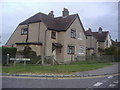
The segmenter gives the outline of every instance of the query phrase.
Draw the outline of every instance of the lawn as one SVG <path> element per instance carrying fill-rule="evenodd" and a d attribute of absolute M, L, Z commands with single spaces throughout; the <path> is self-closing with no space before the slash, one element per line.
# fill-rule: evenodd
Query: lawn
<path fill-rule="evenodd" d="M 85 71 L 92 70 L 105 67 L 108 66 L 113 65 L 112 63 L 108 62 L 88 61 L 82 61 L 80 62 L 76 62 L 69 64 L 60 65 L 46 66 L 36 65 L 28 64 L 25 66 L 22 64 L 16 64 L 14 67 L 13 65 L 5 66 L 2 67 L 2 72 L 5 73 L 16 73 L 14 74 L 19 73 L 27 73 L 42 74 L 71 74 L 75 72 Z"/>

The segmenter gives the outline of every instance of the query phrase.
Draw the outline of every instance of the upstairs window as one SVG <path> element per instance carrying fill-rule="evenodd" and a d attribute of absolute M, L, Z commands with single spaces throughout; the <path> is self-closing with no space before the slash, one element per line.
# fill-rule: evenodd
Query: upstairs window
<path fill-rule="evenodd" d="M 82 33 L 80 32 L 78 32 L 78 39 L 81 40 L 82 40 Z"/>
<path fill-rule="evenodd" d="M 70 54 L 74 54 L 75 50 L 75 47 L 73 46 L 68 46 L 68 48 L 67 53 Z"/>
<path fill-rule="evenodd" d="M 71 38 L 76 38 L 76 30 L 71 30 Z"/>
<path fill-rule="evenodd" d="M 21 28 L 21 35 L 27 35 L 28 33 L 28 28 L 27 27 L 25 28 Z"/>
<path fill-rule="evenodd" d="M 56 32 L 51 32 L 51 37 L 52 39 L 56 39 Z"/>

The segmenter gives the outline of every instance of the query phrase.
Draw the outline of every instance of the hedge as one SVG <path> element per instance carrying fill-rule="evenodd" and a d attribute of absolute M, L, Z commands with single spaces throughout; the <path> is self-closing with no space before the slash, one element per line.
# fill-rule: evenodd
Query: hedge
<path fill-rule="evenodd" d="M 10 58 L 14 58 L 16 54 L 17 48 L 13 47 L 2 47 L 4 46 L 0 47 L 0 50 L 2 50 L 2 65 L 6 65 L 7 61 L 7 54 L 11 55 L 10 56 Z"/>

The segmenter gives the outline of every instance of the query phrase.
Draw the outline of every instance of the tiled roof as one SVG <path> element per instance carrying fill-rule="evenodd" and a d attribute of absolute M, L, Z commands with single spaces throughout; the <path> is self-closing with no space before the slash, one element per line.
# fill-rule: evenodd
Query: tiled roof
<path fill-rule="evenodd" d="M 55 21 L 54 18 L 42 13 L 39 13 L 35 14 L 35 15 L 31 17 L 19 24 L 20 25 L 29 24 L 29 23 L 42 22 L 40 21 L 44 22 L 44 23 L 47 27 L 48 28 L 58 30 L 58 26 Z"/>
<path fill-rule="evenodd" d="M 59 29 L 62 30 L 67 30 L 67 29 L 72 23 L 76 18 L 77 16 L 77 14 L 75 14 L 71 15 L 62 17 L 56 17 L 55 20 L 58 25 L 59 25 Z"/>
<path fill-rule="evenodd" d="M 99 42 L 104 42 L 109 32 L 107 31 L 102 31 L 102 33 L 96 32 L 92 32 L 90 28 L 89 30 L 86 31 L 86 36 L 92 36 L 96 38 L 96 40 L 101 41 Z"/>
<path fill-rule="evenodd" d="M 31 17 L 19 24 L 20 25 L 29 24 L 30 23 L 41 22 L 41 21 L 45 24 L 47 28 L 51 30 L 62 31 L 66 31 L 67 29 L 72 23 L 76 18 L 77 16 L 78 18 L 78 14 L 75 14 L 62 17 L 55 17 L 55 18 L 45 14 L 41 13 L 39 13 L 35 14 L 35 15 Z"/>
<path fill-rule="evenodd" d="M 93 36 L 99 41 L 102 42 L 104 42 L 108 34 L 108 31 L 105 31 L 101 33 L 97 32 L 92 32 Z"/>
<path fill-rule="evenodd" d="M 88 30 L 85 32 L 87 36 L 92 36 L 92 33 L 90 28 L 89 30 Z"/>

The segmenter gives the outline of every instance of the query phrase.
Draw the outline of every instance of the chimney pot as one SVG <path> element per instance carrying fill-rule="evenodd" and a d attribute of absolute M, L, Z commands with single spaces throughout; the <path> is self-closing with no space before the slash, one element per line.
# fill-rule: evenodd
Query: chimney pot
<path fill-rule="evenodd" d="M 63 16 L 68 16 L 69 14 L 69 12 L 67 8 L 64 8 L 63 11 Z"/>
<path fill-rule="evenodd" d="M 101 33 L 102 33 L 102 28 L 100 26 L 98 32 Z"/>
<path fill-rule="evenodd" d="M 91 28 L 87 29 L 91 32 L 92 32 Z"/>
<path fill-rule="evenodd" d="M 52 17 L 54 17 L 54 13 L 53 15 L 54 12 L 52 11 L 50 11 L 48 15 Z"/>

